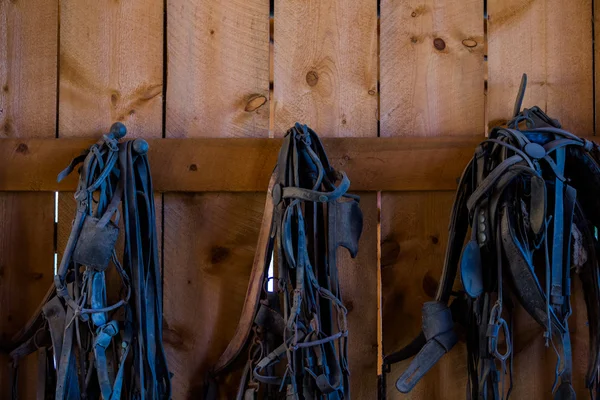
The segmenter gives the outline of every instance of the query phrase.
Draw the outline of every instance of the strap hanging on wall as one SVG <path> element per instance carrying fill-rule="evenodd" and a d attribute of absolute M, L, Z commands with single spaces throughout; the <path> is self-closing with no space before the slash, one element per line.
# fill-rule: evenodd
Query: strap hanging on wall
<path fill-rule="evenodd" d="M 396 384 L 397 389 L 404 393 L 410 392 L 436 362 L 456 344 L 457 336 L 453 328 L 455 322 L 465 327 L 468 356 L 468 373 L 467 398 L 480 399 L 508 398 L 512 389 L 513 359 L 512 345 L 514 332 L 513 309 L 517 301 L 543 329 L 547 347 L 557 354 L 554 383 L 548 390 L 556 400 L 574 399 L 571 346 L 568 319 L 571 314 L 571 274 L 576 271 L 582 281 L 589 319 L 590 353 L 588 371 L 585 381 L 593 399 L 599 395 L 600 306 L 599 269 L 596 253 L 598 246 L 597 228 L 600 224 L 598 193 L 600 189 L 600 153 L 598 145 L 561 129 L 559 122 L 549 117 L 538 107 L 520 110 L 527 82 L 524 75 L 515 106 L 514 118 L 505 126 L 494 128 L 488 139 L 481 143 L 463 173 L 455 199 L 449 226 L 449 239 L 443 271 L 435 300 L 423 305 L 423 332 L 407 347 L 384 358 L 384 363 L 388 370 L 391 364 L 414 356 L 408 369 L 401 375 Z M 453 291 L 454 281 L 459 269 L 463 290 Z M 462 247 L 470 228 L 470 240 Z"/>
<path fill-rule="evenodd" d="M 352 257 L 356 256 L 363 223 L 358 197 L 348 193 L 350 182 L 347 176 L 334 170 L 316 133 L 304 125 L 296 124 L 285 136 L 276 167 L 271 180 L 261 233 L 245 304 L 235 336 L 213 369 L 207 388 L 207 399 L 217 398 L 218 377 L 231 367 L 236 358 L 246 358 L 236 399 L 262 398 L 269 399 L 279 398 L 284 395 L 291 399 L 312 399 L 326 395 L 330 399 L 350 399 L 347 351 L 348 338 L 347 313 L 341 297 L 336 253 L 339 246 L 347 248 Z M 273 276 L 268 275 L 269 267 L 274 265 Z"/>
<path fill-rule="evenodd" d="M 38 350 L 40 373 L 45 387 L 37 391 L 39 400 L 49 396 L 58 399 L 87 398 L 119 399 L 127 394 L 128 398 L 149 399 L 170 399 L 170 378 L 162 342 L 162 284 L 159 268 L 153 191 L 147 154 L 149 145 L 142 139 L 118 143 L 127 133 L 124 125 L 117 123 L 111 127 L 111 131 L 70 163 L 57 179 L 62 180 L 79 166 L 79 182 L 75 196 L 77 208 L 70 235 L 51 289 L 30 322 L 12 340 L 10 357 L 13 365 L 13 396 L 16 396 L 19 361 L 26 355 Z M 117 254 L 117 242 L 120 235 L 124 238 L 124 254 Z M 106 277 L 113 272 L 118 278 L 120 289 L 109 286 L 116 281 Z M 114 293 L 118 293 L 118 299 L 112 299 Z"/>

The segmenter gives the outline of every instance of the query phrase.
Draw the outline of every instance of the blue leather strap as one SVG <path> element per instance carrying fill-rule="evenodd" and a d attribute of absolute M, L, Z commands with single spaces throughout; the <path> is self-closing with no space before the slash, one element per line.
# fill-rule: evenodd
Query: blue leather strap
<path fill-rule="evenodd" d="M 454 324 L 450 310 L 445 304 L 435 301 L 424 303 L 422 318 L 422 327 L 426 342 L 425 344 L 417 354 L 409 366 L 396 382 L 396 386 L 399 391 L 403 393 L 409 393 L 418 382 L 444 354 L 451 350 L 453 346 L 457 343 L 458 339 L 453 329 Z"/>
<path fill-rule="evenodd" d="M 116 321 L 112 320 L 103 326 L 99 327 L 96 333 L 94 344 L 94 351 L 97 375 L 102 395 L 106 400 L 111 398 L 113 388 L 110 379 L 106 354 L 106 350 L 111 343 L 112 339 L 119 331 L 119 329 Z"/>

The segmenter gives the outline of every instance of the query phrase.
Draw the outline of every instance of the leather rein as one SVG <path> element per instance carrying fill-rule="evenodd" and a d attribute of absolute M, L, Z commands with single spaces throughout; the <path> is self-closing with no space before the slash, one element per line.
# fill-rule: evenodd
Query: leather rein
<path fill-rule="evenodd" d="M 270 185 L 260 237 L 245 304 L 237 331 L 228 347 L 214 367 L 206 399 L 217 398 L 217 378 L 225 372 L 242 353 L 247 355 L 236 399 L 274 399 L 283 396 L 290 399 L 349 399 L 348 336 L 347 311 L 341 298 L 336 251 L 339 246 L 347 247 L 352 257 L 356 257 L 362 226 L 362 214 L 358 205 L 359 197 L 348 193 L 350 182 L 345 173 L 339 173 L 332 168 L 317 134 L 305 125 L 296 124 L 286 135 Z M 276 265 L 273 278 L 268 275 L 269 265 Z"/>
<path fill-rule="evenodd" d="M 13 365 L 13 398 L 16 398 L 19 359 L 38 350 L 40 387 L 37 398 L 41 400 L 48 396 L 58 399 L 86 398 L 93 399 L 163 399 L 170 398 L 170 378 L 162 342 L 162 285 L 158 255 L 153 192 L 147 155 L 148 143 L 141 139 L 119 143 L 126 133 L 125 125 L 117 123 L 111 127 L 111 131 L 79 156 L 59 175 L 59 182 L 81 164 L 76 195 L 77 209 L 69 238 L 51 288 L 29 323 L 12 338 L 10 357 Z M 115 290 L 108 291 L 116 280 L 107 276 L 113 266 L 121 285 L 120 298 L 109 304 Z M 120 230 L 120 219 L 124 227 L 124 250 L 122 258 L 118 256 L 116 248 Z"/>
<path fill-rule="evenodd" d="M 600 209 L 597 201 L 600 189 L 600 154 L 597 144 L 569 133 L 537 107 L 520 111 L 527 79 L 524 75 L 516 103 L 514 117 L 505 127 L 494 128 L 487 139 L 480 144 L 460 180 L 450 220 L 448 245 L 441 279 L 435 300 L 423 305 L 423 322 L 421 334 L 403 349 L 384 358 L 384 364 L 388 371 L 391 364 L 414 357 L 408 368 L 398 379 L 396 386 L 400 392 L 408 393 L 437 361 L 457 343 L 458 337 L 454 329 L 455 322 L 463 326 L 466 332 L 469 377 L 466 390 L 468 399 L 494 399 L 509 398 L 512 389 L 514 325 L 512 315 L 517 301 L 543 329 L 546 343 L 557 355 L 554 384 L 551 390 L 555 400 L 575 399 L 572 383 L 572 355 L 568 319 L 572 312 L 570 301 L 572 272 L 576 271 L 582 280 L 589 321 L 590 353 L 586 382 L 591 398 L 599 398 L 600 303 L 599 274 L 596 252 L 598 247 L 597 228 L 600 224 Z M 461 290 L 454 290 L 455 279 L 459 271 L 462 285 Z"/>

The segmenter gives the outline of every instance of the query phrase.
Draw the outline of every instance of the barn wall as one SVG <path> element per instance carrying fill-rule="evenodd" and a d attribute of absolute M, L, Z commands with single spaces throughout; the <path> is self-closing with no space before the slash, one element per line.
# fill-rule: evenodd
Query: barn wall
<path fill-rule="evenodd" d="M 577 135 L 592 135 L 596 132 L 594 21 L 594 0 L 273 0 L 112 0 L 90 1 L 50 0 L 0 0 L 0 138 L 49 138 L 98 137 L 115 121 L 125 122 L 131 136 L 149 138 L 280 138 L 296 120 L 308 124 L 323 137 L 482 136 L 493 126 L 509 117 L 522 72 L 530 74 L 525 106 L 539 105 Z M 244 300 L 264 206 L 264 193 L 156 193 L 156 202 L 164 276 L 165 344 L 173 373 L 174 399 L 198 398 L 205 375 L 232 337 Z M 420 331 L 420 305 L 434 296 L 446 245 L 448 220 L 453 194 L 449 191 L 361 192 L 365 226 L 358 259 L 342 258 L 341 274 L 342 292 L 349 314 L 353 398 L 377 399 L 381 356 L 405 345 Z M 52 281 L 55 253 L 59 256 L 68 236 L 75 204 L 70 192 L 0 192 L 0 340 L 6 340 L 26 322 Z M 544 348 L 541 331 L 523 312 L 517 313 L 515 398 L 546 398 L 553 379 L 554 356 Z M 407 396 L 401 396 L 392 385 L 406 364 L 395 365 L 385 379 L 387 399 L 460 399 L 465 397 L 466 349 L 463 341 Z M 587 359 L 587 325 L 581 291 L 576 286 L 572 330 L 577 394 L 586 397 L 583 381 Z M 35 399 L 36 359 L 32 355 L 21 366 L 20 396 L 24 399 Z M 0 398 L 8 398 L 8 359 L 0 354 Z"/>

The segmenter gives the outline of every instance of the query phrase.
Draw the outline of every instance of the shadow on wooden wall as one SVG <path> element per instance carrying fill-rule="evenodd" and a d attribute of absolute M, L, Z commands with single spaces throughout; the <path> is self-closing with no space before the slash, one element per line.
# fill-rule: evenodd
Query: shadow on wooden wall
<path fill-rule="evenodd" d="M 324 137 L 465 136 L 484 135 L 490 126 L 508 117 L 521 74 L 527 72 L 531 81 L 524 104 L 540 106 L 578 135 L 595 133 L 594 62 L 592 0 L 561 2 L 557 0 L 425 0 L 418 2 L 391 0 L 274 0 L 175 0 L 74 2 L 65 0 L 0 1 L 0 138 L 96 137 L 118 119 L 126 123 L 132 136 L 151 138 L 278 138 L 297 120 L 308 124 Z M 242 307 L 264 205 L 264 193 L 222 193 L 157 193 L 157 215 L 162 229 L 165 341 L 174 378 L 174 399 L 198 398 L 206 372 L 232 337 Z M 377 399 L 380 356 L 404 346 L 420 329 L 420 305 L 433 296 L 442 265 L 452 193 L 448 191 L 364 192 L 362 204 L 366 222 L 358 260 L 342 259 L 342 294 L 349 311 L 353 398 Z M 72 219 L 72 194 L 59 193 L 58 220 L 55 227 L 55 196 L 50 192 L 0 194 L 0 339 L 7 340 L 28 318 L 52 281 L 54 256 L 62 247 Z M 535 324 L 522 313 L 518 317 L 515 398 L 541 398 L 549 396 L 552 359 Z M 466 353 L 461 343 L 407 396 L 400 395 L 392 385 L 403 366 L 394 366 L 383 391 L 389 399 L 464 399 Z M 586 318 L 577 286 L 572 331 L 578 395 L 587 395 L 583 385 L 587 344 Z M 21 366 L 20 396 L 25 399 L 35 398 L 35 356 Z M 0 356 L 0 398 L 7 398 L 8 379 L 5 356 Z M 153 164 L 155 171 L 169 166 Z"/>

